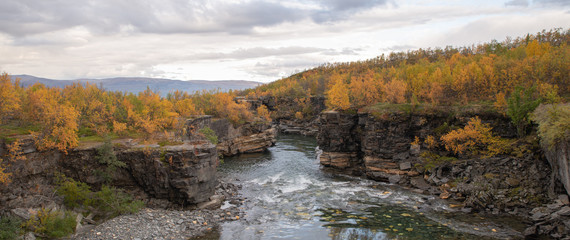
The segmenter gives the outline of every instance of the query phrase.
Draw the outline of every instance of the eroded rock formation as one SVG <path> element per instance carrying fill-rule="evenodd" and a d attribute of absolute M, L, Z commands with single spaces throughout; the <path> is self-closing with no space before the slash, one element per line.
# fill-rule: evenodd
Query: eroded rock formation
<path fill-rule="evenodd" d="M 44 152 L 28 151 L 25 161 L 12 162 L 8 170 L 12 173 L 12 182 L 1 188 L 0 206 L 5 210 L 16 208 L 31 208 L 56 204 L 58 198 L 54 193 L 54 176 L 59 173 L 86 183 L 96 189 L 104 184 L 124 189 L 134 194 L 137 198 L 145 200 L 152 205 L 156 203 L 163 207 L 173 204 L 180 206 L 191 206 L 208 200 L 214 193 L 217 182 L 216 169 L 218 162 L 218 154 L 214 145 L 205 141 L 197 142 L 186 142 L 182 145 L 161 147 L 157 145 L 141 145 L 124 141 L 116 141 L 115 153 L 119 161 L 126 163 L 125 168 L 118 168 L 110 174 L 107 182 L 103 176 L 107 166 L 97 160 L 98 155 L 96 150 L 103 143 L 91 144 L 71 150 L 67 155 L 54 151 Z M 30 142 L 24 141 L 25 148 L 29 149 L 33 148 Z"/>

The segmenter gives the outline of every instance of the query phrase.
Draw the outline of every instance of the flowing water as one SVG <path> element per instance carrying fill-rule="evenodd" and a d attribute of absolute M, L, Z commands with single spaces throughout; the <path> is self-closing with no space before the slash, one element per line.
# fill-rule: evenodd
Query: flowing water
<path fill-rule="evenodd" d="M 225 223 L 205 238 L 210 239 L 474 239 L 517 238 L 521 223 L 515 219 L 507 218 L 500 219 L 474 214 L 467 214 L 450 207 L 450 203 L 431 196 L 419 194 L 397 186 L 349 176 L 330 173 L 321 169 L 317 157 L 318 151 L 314 138 L 292 135 L 283 135 L 278 138 L 277 144 L 266 153 L 240 156 L 226 159 L 219 169 L 221 178 L 242 185 L 241 195 L 247 199 L 243 205 L 246 215 L 242 220 Z"/>

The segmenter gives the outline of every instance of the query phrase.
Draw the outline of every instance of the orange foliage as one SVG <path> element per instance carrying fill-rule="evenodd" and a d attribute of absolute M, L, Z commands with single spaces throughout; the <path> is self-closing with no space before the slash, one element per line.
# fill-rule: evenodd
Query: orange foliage
<path fill-rule="evenodd" d="M 17 87 L 17 82 L 13 85 L 9 75 L 5 73 L 0 75 L 0 124 L 6 118 L 20 111 L 20 97 L 19 99 L 16 91 Z"/>
<path fill-rule="evenodd" d="M 340 110 L 348 109 L 350 106 L 348 89 L 347 86 L 341 78 L 337 78 L 334 84 L 327 93 L 327 99 L 326 104 L 329 108 L 336 109 L 342 109 Z"/>
<path fill-rule="evenodd" d="M 270 113 L 268 109 L 265 105 L 262 105 L 256 109 L 257 113 L 258 116 L 262 118 L 266 121 L 270 122 L 271 120 Z"/>
<path fill-rule="evenodd" d="M 499 137 L 493 136 L 491 129 L 488 124 L 483 124 L 479 118 L 475 117 L 476 118 L 471 118 L 467 125 L 462 129 L 454 130 L 443 136 L 441 138 L 447 151 L 453 151 L 456 154 L 470 154 L 475 155 L 483 153 L 492 156 L 504 152 L 505 142 Z"/>
<path fill-rule="evenodd" d="M 391 103 L 402 103 L 406 102 L 406 98 L 405 95 L 407 88 L 407 84 L 404 82 L 400 80 L 394 79 L 385 85 L 386 100 L 387 101 Z"/>

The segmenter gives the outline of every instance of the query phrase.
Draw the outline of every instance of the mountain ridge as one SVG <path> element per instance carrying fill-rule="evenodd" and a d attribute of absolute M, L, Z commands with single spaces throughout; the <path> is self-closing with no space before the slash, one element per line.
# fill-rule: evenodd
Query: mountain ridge
<path fill-rule="evenodd" d="M 21 75 L 12 75 L 12 79 L 19 78 L 22 85 L 27 86 L 37 83 L 41 83 L 49 87 L 64 87 L 76 83 L 88 83 L 95 84 L 109 91 L 116 91 L 136 93 L 144 91 L 147 87 L 163 96 L 176 90 L 185 91 L 189 93 L 193 93 L 197 91 L 206 90 L 214 90 L 218 89 L 222 91 L 237 90 L 241 90 L 256 87 L 264 83 L 245 80 L 218 80 L 214 81 L 202 80 L 190 80 L 186 81 L 162 78 L 132 77 L 120 77 L 97 79 L 82 78 L 70 80 L 59 80 L 39 77 L 23 74 Z"/>

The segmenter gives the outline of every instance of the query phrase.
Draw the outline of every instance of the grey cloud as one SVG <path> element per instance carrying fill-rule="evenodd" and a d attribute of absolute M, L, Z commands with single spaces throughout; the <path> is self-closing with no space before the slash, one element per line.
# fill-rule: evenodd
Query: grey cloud
<path fill-rule="evenodd" d="M 161 1 L 145 0 L 106 0 L 90 1 L 56 0 L 51 1 L 39 0 L 5 0 L 0 2 L 0 31 L 18 37 L 60 30 L 78 26 L 82 26 L 97 34 L 111 34 L 119 32 L 126 26 L 139 32 L 156 33 L 187 33 L 224 32 L 234 34 L 250 33 L 255 27 L 272 26 L 287 22 L 293 22 L 311 19 L 317 22 L 328 22 L 343 19 L 359 11 L 380 5 L 385 4 L 387 0 L 357 0 L 353 1 L 337 0 L 317 0 L 318 10 L 313 9 L 309 10 L 275 1 L 256 0 L 236 3 L 230 3 L 226 1 L 214 1 L 200 0 L 196 1 L 176 0 Z"/>
<path fill-rule="evenodd" d="M 565 6 L 563 7 L 570 6 L 570 1 L 568 0 L 534 0 L 533 3 L 542 5 L 547 6 L 555 7 L 560 6 Z"/>
<path fill-rule="evenodd" d="M 506 1 L 505 6 L 513 6 L 528 7 L 529 5 L 529 4 L 528 0 L 511 0 L 507 2 Z"/>
<path fill-rule="evenodd" d="M 346 19 L 346 18 L 355 13 L 363 10 L 387 4 L 388 0 L 327 0 L 319 0 L 318 2 L 321 7 L 323 7 L 323 10 L 314 12 L 310 16 L 314 21 L 318 23 L 329 22 Z"/>
<path fill-rule="evenodd" d="M 357 52 L 364 50 L 360 48 L 344 48 L 340 51 L 335 49 L 329 49 L 326 51 L 322 52 L 323 55 L 331 56 L 346 55 L 359 55 L 359 53 Z"/>
<path fill-rule="evenodd" d="M 339 10 L 359 9 L 368 8 L 374 7 L 379 5 L 383 5 L 387 3 L 387 0 L 319 0 L 320 4 L 330 9 Z"/>
<path fill-rule="evenodd" d="M 293 55 L 313 53 L 318 52 L 327 51 L 327 49 L 318 48 L 310 47 L 302 47 L 294 46 L 292 47 L 270 48 L 259 47 L 243 49 L 239 49 L 229 53 L 208 53 L 198 54 L 190 56 L 193 59 L 201 59 L 205 60 L 212 59 L 241 59 L 258 58 L 270 56 L 278 56 Z"/>
<path fill-rule="evenodd" d="M 383 51 L 387 51 L 396 52 L 404 51 L 412 49 L 415 49 L 416 47 L 412 45 L 395 45 L 386 48 L 382 48 L 379 50 Z"/>

